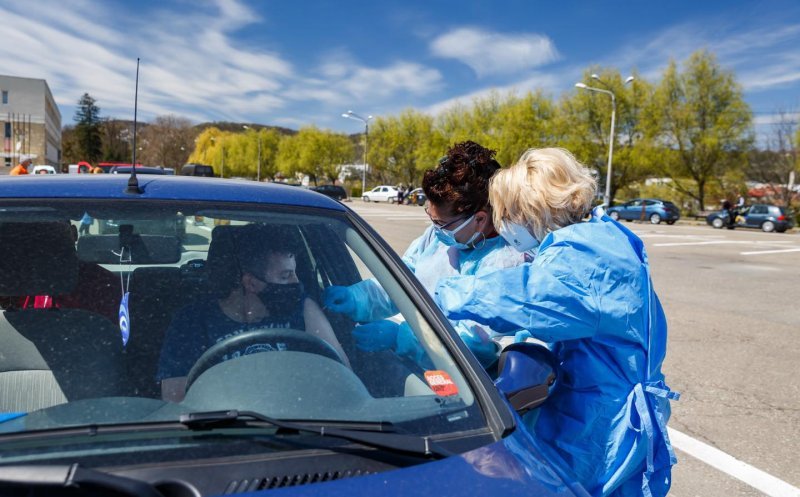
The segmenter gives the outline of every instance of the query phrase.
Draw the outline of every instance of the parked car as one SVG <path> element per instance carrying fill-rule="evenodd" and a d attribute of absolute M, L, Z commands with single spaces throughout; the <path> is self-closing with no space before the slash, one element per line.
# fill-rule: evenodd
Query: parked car
<path fill-rule="evenodd" d="M 607 209 L 607 213 L 612 219 L 617 220 L 623 219 L 627 221 L 638 220 L 646 220 L 654 224 L 659 224 L 663 221 L 670 225 L 674 224 L 680 217 L 680 209 L 671 202 L 659 199 L 644 199 L 640 198 L 631 200 L 620 205 L 612 206 Z"/>
<path fill-rule="evenodd" d="M 739 209 L 737 215 L 737 222 L 732 225 L 729 225 L 727 213 L 720 211 L 714 212 L 708 215 L 706 219 L 707 223 L 717 229 L 725 227 L 732 229 L 738 227 L 760 229 L 765 232 L 777 232 L 782 233 L 791 228 L 795 225 L 794 217 L 783 207 L 770 204 L 754 204 L 744 209 Z"/>
<path fill-rule="evenodd" d="M 382 185 L 383 186 L 378 186 L 369 191 L 362 194 L 362 199 L 365 203 L 370 201 L 379 202 L 383 201 L 392 203 L 397 201 L 399 191 L 394 186 Z"/>
<path fill-rule="evenodd" d="M 57 174 L 56 170 L 53 166 L 49 165 L 34 165 L 31 169 L 31 174 Z"/>
<path fill-rule="evenodd" d="M 136 174 L 144 174 L 169 175 L 174 175 L 174 169 L 161 167 L 147 166 L 136 166 Z M 114 166 L 107 172 L 111 174 L 123 174 L 130 175 L 133 167 L 129 166 Z"/>
<path fill-rule="evenodd" d="M 188 176 L 211 177 L 215 177 L 213 166 L 201 164 L 191 163 L 183 165 L 180 171 L 180 175 Z"/>
<path fill-rule="evenodd" d="M 108 174 L 87 180 L 81 176 L 0 178 L 0 252 L 26 256 L 0 258 L 0 303 L 5 309 L 1 336 L 0 377 L 7 394 L 0 397 L 0 492 L 4 495 L 121 495 L 204 496 L 230 494 L 303 496 L 324 495 L 411 495 L 425 497 L 460 497 L 466 495 L 534 495 L 540 497 L 588 495 L 575 480 L 570 468 L 536 443 L 518 414 L 538 408 L 557 379 L 551 352 L 533 343 L 513 343 L 502 354 L 497 381 L 492 381 L 399 257 L 361 218 L 340 203 L 307 190 L 257 182 L 215 182 L 183 176 L 153 175 L 139 178 L 140 189 L 128 188 L 129 176 Z M 169 365 L 188 354 L 161 356 L 163 342 L 176 317 L 184 320 L 196 310 L 219 305 L 219 297 L 234 290 L 248 261 L 237 260 L 237 240 L 254 230 L 284 241 L 291 249 L 303 297 L 317 303 L 324 288 L 372 279 L 386 289 L 388 299 L 423 350 L 425 368 L 406 363 L 393 353 L 359 351 L 351 338 L 355 323 L 339 314 L 326 314 L 333 333 L 340 341 L 344 357 L 315 335 L 298 329 L 257 327 L 223 337 L 200 355 L 177 391 L 183 398 L 167 401 L 155 379 L 161 363 Z M 126 233 L 81 236 L 76 247 L 70 229 L 86 212 L 98 220 L 124 219 L 172 222 L 177 214 L 231 220 L 229 225 L 193 229 L 191 246 L 179 243 L 175 236 Z M 88 309 L 95 294 L 120 296 L 120 322 L 114 322 Z M 58 310 L 20 306 L 44 294 Z M 194 328 L 183 344 L 209 337 Z M 80 286 L 83 298 L 65 299 Z M 99 272 L 106 276 L 102 285 L 94 283 Z M 247 285 L 266 285 L 253 277 Z"/>
<path fill-rule="evenodd" d="M 345 190 L 342 186 L 336 185 L 327 184 L 325 185 L 320 185 L 309 188 L 312 190 L 323 194 L 336 200 L 343 201 L 347 199 L 347 194 Z"/>
<path fill-rule="evenodd" d="M 416 188 L 406 195 L 405 199 L 405 203 L 409 205 L 415 205 L 422 206 L 426 203 L 427 198 L 422 188 Z"/>

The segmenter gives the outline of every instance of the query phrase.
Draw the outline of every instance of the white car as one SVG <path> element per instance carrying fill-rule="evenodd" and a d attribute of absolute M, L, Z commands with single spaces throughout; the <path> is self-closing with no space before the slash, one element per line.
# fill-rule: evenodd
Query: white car
<path fill-rule="evenodd" d="M 382 201 L 389 202 L 396 202 L 398 197 L 398 190 L 392 186 L 383 185 L 376 187 L 370 191 L 366 192 L 362 195 L 362 201 L 367 202 L 373 201 L 378 202 Z"/>
<path fill-rule="evenodd" d="M 34 165 L 31 170 L 31 174 L 57 174 L 56 170 L 53 166 L 49 165 Z"/>

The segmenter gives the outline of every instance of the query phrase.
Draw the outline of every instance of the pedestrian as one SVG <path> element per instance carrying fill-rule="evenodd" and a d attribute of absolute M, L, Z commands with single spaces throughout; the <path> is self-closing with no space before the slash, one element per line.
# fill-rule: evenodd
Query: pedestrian
<path fill-rule="evenodd" d="M 429 201 L 426 211 L 432 223 L 421 236 L 412 242 L 402 258 L 429 293 L 433 293 L 439 281 L 450 276 L 485 274 L 501 268 L 519 265 L 525 261 L 525 255 L 514 250 L 496 231 L 489 206 L 488 187 L 490 179 L 501 167 L 494 158 L 495 152 L 470 140 L 452 146 L 434 168 L 425 172 L 422 187 Z M 356 328 L 354 335 L 358 348 L 372 352 L 390 349 L 419 363 L 423 353 L 407 328 L 385 319 L 398 312 L 392 301 L 374 280 L 368 279 L 350 286 L 331 286 L 324 291 L 323 300 L 328 310 L 345 314 L 358 323 L 370 323 Z M 495 334 L 491 327 L 478 326 L 473 320 L 452 321 L 454 328 L 484 366 L 489 367 L 497 361 L 497 346 L 492 338 Z M 403 341 L 402 336 L 413 339 Z"/>
<path fill-rule="evenodd" d="M 91 171 L 92 174 L 104 174 L 104 172 L 102 168 L 98 167 L 94 167 Z"/>
<path fill-rule="evenodd" d="M 727 216 L 727 223 L 730 228 L 735 225 L 736 214 L 733 208 L 732 204 L 728 199 L 724 199 L 722 203 L 722 210 L 723 214 Z"/>
<path fill-rule="evenodd" d="M 679 397 L 666 386 L 661 368 L 666 352 L 667 330 L 665 317 L 651 280 L 648 259 L 643 242 L 631 231 L 607 217 L 601 207 L 591 211 L 597 185 L 591 174 L 566 149 L 528 149 L 513 167 L 498 172 L 490 185 L 490 200 L 500 235 L 522 251 L 539 246 L 536 258 L 530 263 L 478 276 L 462 276 L 445 279 L 436 289 L 436 302 L 451 320 L 471 319 L 501 332 L 524 328 L 518 339 L 532 336 L 549 344 L 560 367 L 560 382 L 546 403 L 523 419 L 544 446 L 564 460 L 591 496 L 665 496 L 671 485 L 671 466 L 677 462 L 665 427 L 670 415 L 670 400 Z"/>
<path fill-rule="evenodd" d="M 401 185 L 398 187 L 397 202 L 398 205 L 402 205 L 405 193 L 405 188 Z"/>
<path fill-rule="evenodd" d="M 9 173 L 10 176 L 29 175 L 28 168 L 32 162 L 31 156 L 21 156 L 20 161 Z"/>
<path fill-rule="evenodd" d="M 80 221 L 79 235 L 86 235 L 90 234 L 90 228 L 93 223 L 93 218 L 86 211 Z"/>

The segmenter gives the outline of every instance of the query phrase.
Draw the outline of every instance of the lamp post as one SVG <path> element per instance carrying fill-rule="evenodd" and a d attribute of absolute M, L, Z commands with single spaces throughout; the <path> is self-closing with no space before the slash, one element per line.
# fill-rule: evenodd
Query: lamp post
<path fill-rule="evenodd" d="M 261 139 L 260 135 L 257 131 L 253 130 L 257 135 L 258 144 L 257 175 L 257 182 L 260 182 L 261 158 Z M 251 129 L 248 125 L 243 125 L 244 130 L 249 130 Z"/>
<path fill-rule="evenodd" d="M 581 82 L 574 84 L 577 88 L 606 94 L 611 97 L 612 107 L 608 157 L 607 170 L 607 174 L 604 197 L 604 207 L 609 208 L 612 177 L 612 163 L 615 125 L 616 99 L 615 95 L 611 90 L 598 88 L 589 86 Z M 592 74 L 591 78 L 597 81 L 608 88 L 607 84 L 601 80 L 597 74 Z M 633 82 L 635 78 L 630 76 L 625 80 L 624 85 Z"/>
<path fill-rule="evenodd" d="M 366 180 L 367 160 L 368 138 L 369 121 L 374 117 L 370 115 L 365 118 L 355 113 L 351 110 L 346 111 L 348 112 L 342 114 L 342 117 L 357 120 L 361 122 L 365 125 L 365 142 L 363 158 L 362 183 L 362 196 L 366 190 Z"/>

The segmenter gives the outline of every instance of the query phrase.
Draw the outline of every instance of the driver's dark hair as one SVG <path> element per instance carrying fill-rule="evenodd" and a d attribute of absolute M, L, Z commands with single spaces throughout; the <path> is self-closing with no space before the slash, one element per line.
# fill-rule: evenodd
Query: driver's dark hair
<path fill-rule="evenodd" d="M 294 255 L 296 251 L 292 244 L 292 238 L 289 234 L 287 228 L 279 226 L 268 226 L 260 224 L 242 226 L 234 238 L 236 255 L 242 272 L 248 272 L 262 279 L 267 268 L 269 256 L 273 254 L 281 254 Z"/>
<path fill-rule="evenodd" d="M 465 141 L 454 144 L 440 160 L 436 168 L 426 171 L 423 177 L 422 187 L 429 201 L 438 206 L 446 204 L 450 206 L 453 216 L 464 213 L 471 214 L 488 207 L 489 202 L 488 193 L 489 179 L 502 167 L 494 158 L 496 151 L 484 147 L 472 141 Z"/>

